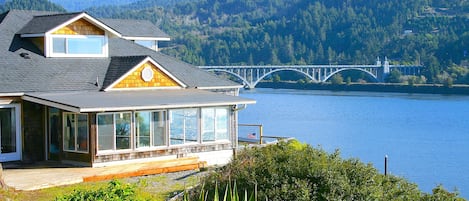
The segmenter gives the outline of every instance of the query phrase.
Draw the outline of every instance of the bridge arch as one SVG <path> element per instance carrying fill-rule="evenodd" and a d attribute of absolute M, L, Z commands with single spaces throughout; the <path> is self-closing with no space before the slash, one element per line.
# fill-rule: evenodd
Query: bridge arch
<path fill-rule="evenodd" d="M 358 68 L 343 68 L 339 69 L 333 72 L 326 76 L 322 82 L 325 82 L 330 78 L 336 74 L 341 72 L 344 71 L 355 70 L 364 72 L 370 76 L 371 77 L 375 79 L 375 81 L 379 82 L 378 76 L 373 74 L 373 73 L 364 69 Z"/>
<path fill-rule="evenodd" d="M 251 83 L 249 82 L 243 77 L 235 73 L 228 70 L 218 69 L 209 69 L 206 71 L 213 72 L 224 72 L 234 76 L 240 79 L 243 83 L 244 84 L 248 86 L 250 88 L 254 88 L 255 85 L 251 86 Z"/>
<path fill-rule="evenodd" d="M 272 70 L 261 76 L 252 84 L 253 86 L 251 87 L 254 87 L 262 80 L 266 77 L 276 72 L 285 71 L 292 71 L 297 72 L 303 75 L 304 75 L 311 80 L 315 82 L 318 81 L 315 78 L 308 74 L 300 70 L 296 69 L 286 68 L 288 69 L 278 69 Z"/>

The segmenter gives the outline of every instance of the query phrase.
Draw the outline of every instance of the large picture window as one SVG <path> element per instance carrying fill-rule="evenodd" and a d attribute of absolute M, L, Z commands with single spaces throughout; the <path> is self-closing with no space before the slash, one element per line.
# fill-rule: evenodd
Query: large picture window
<path fill-rule="evenodd" d="M 228 108 L 204 108 L 201 110 L 202 122 L 202 129 L 201 133 L 203 142 L 211 142 L 219 140 L 229 140 L 229 112 Z"/>
<path fill-rule="evenodd" d="M 137 148 L 158 146 L 162 146 L 166 145 L 166 123 L 165 118 L 167 113 L 163 111 L 156 111 L 152 112 L 148 111 L 135 112 L 136 134 L 136 146 Z"/>
<path fill-rule="evenodd" d="M 105 150 L 116 150 L 131 149 L 131 117 L 132 117 L 130 112 L 126 112 L 122 113 L 102 114 L 97 114 L 98 128 L 98 149 L 102 151 Z"/>
<path fill-rule="evenodd" d="M 97 139 L 98 151 L 135 150 L 142 150 L 160 147 L 164 146 L 192 144 L 222 141 L 230 141 L 230 111 L 229 107 L 212 107 L 210 108 L 194 108 L 176 109 L 156 111 L 144 111 L 111 113 L 101 113 L 97 114 Z M 73 131 L 78 129 L 70 128 Z"/>
<path fill-rule="evenodd" d="M 198 109 L 193 108 L 189 109 L 178 109 L 169 111 L 170 125 L 170 145 L 177 145 L 190 143 L 194 143 L 198 142 L 199 135 L 198 128 Z"/>
<path fill-rule="evenodd" d="M 106 52 L 107 44 L 105 36 L 95 35 L 97 36 L 88 36 L 66 35 L 53 35 L 52 38 L 52 46 L 51 44 L 52 50 L 52 56 L 57 57 L 74 57 L 79 56 L 77 57 L 83 56 L 90 57 L 102 57 L 106 56 Z"/>
<path fill-rule="evenodd" d="M 63 149 L 66 151 L 84 152 L 88 152 L 89 135 L 88 128 L 88 114 L 64 113 L 63 132 Z"/>

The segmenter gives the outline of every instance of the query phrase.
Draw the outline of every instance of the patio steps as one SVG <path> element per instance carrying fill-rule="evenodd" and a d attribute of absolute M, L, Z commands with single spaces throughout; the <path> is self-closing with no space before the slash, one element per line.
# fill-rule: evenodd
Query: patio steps
<path fill-rule="evenodd" d="M 104 171 L 97 174 L 83 177 L 83 181 L 86 182 L 98 181 L 114 179 L 130 177 L 149 175 L 167 173 L 182 171 L 199 169 L 207 166 L 207 162 L 199 161 L 199 157 L 185 157 L 176 159 L 150 162 L 131 164 L 122 165 L 110 167 L 101 167 L 104 168 L 110 168 L 111 171 Z"/>

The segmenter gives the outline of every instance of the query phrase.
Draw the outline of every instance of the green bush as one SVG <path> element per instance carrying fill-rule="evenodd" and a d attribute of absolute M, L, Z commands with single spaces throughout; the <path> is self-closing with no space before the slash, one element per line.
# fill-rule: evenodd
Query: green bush
<path fill-rule="evenodd" d="M 68 195 L 56 197 L 56 201 L 131 201 L 136 200 L 135 193 L 135 186 L 128 184 L 123 184 L 118 181 L 114 180 L 109 182 L 107 187 L 94 190 L 76 190 L 72 193 Z"/>
<path fill-rule="evenodd" d="M 416 185 L 396 176 L 380 174 L 371 164 L 365 164 L 356 159 L 342 159 L 338 151 L 330 154 L 321 149 L 317 149 L 297 141 L 291 141 L 259 148 L 248 148 L 239 153 L 236 158 L 226 166 L 216 171 L 205 179 L 203 188 L 208 190 L 196 189 L 195 193 L 203 191 L 205 195 L 215 195 L 214 189 L 226 189 L 231 182 L 235 180 L 238 189 L 236 193 L 241 195 L 247 190 L 249 195 L 254 194 L 262 200 L 302 200 L 442 200 L 464 200 L 458 197 L 458 193 L 449 193 L 440 186 L 434 189 L 433 194 L 422 193 Z M 215 192 L 220 195 L 224 192 Z M 206 196 L 212 199 L 213 196 Z"/>

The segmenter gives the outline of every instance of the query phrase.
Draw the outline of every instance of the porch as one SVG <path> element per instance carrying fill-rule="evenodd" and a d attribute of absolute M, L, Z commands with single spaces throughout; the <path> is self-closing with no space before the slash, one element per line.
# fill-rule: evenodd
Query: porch
<path fill-rule="evenodd" d="M 40 162 L 31 165 L 27 165 L 15 163 L 7 163 L 3 164 L 3 178 L 6 185 L 11 188 L 24 191 L 35 190 L 57 186 L 74 184 L 83 182 L 107 180 L 117 178 L 121 178 L 148 175 L 175 172 L 189 170 L 195 170 L 207 166 L 206 162 L 202 161 L 197 157 L 185 157 L 183 158 L 148 162 L 144 162 L 109 166 L 96 168 L 88 167 L 76 167 L 48 161 Z"/>

